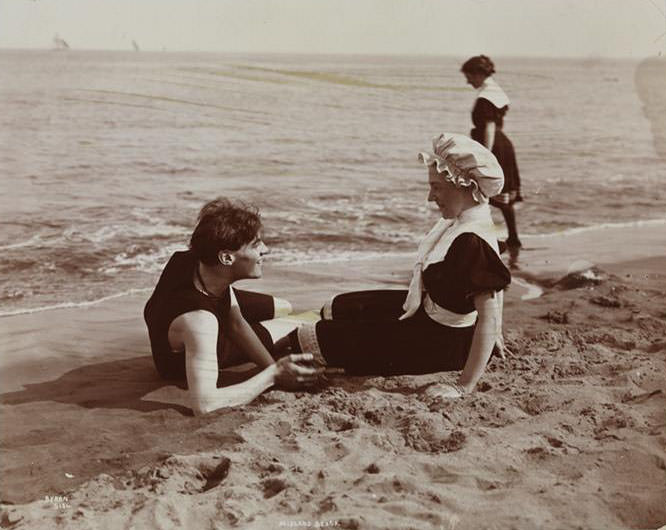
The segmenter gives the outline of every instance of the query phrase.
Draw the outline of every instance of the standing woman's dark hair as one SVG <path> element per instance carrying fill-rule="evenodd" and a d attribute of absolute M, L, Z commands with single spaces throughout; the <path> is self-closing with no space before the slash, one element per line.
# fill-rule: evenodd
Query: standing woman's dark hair
<path fill-rule="evenodd" d="M 478 55 L 470 58 L 462 64 L 461 70 L 469 84 L 478 91 L 476 101 L 472 111 L 473 128 L 470 134 L 472 138 L 492 151 L 503 169 L 505 180 L 501 193 L 490 199 L 490 204 L 501 210 L 508 230 L 507 247 L 516 249 L 520 247 L 521 243 L 518 237 L 515 214 L 513 203 L 523 200 L 520 193 L 520 177 L 513 144 L 503 131 L 504 117 L 509 108 L 509 98 L 497 83 L 492 76 L 495 72 L 495 66 L 492 60 L 484 55 Z"/>
<path fill-rule="evenodd" d="M 462 65 L 461 70 L 463 73 L 482 74 L 486 76 L 492 76 L 495 72 L 494 64 L 490 58 L 484 55 L 478 55 L 480 56 L 475 56 L 469 59 Z"/>

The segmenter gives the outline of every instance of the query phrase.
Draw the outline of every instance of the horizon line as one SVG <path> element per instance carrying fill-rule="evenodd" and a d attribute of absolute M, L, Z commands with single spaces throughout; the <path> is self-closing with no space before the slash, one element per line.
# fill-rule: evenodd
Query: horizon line
<path fill-rule="evenodd" d="M 414 52 L 353 52 L 331 51 L 322 52 L 241 50 L 218 50 L 150 48 L 142 48 L 138 50 L 130 48 L 79 48 L 59 49 L 51 47 L 10 47 L 0 47 L 0 52 L 9 51 L 44 52 L 57 52 L 61 54 L 84 52 L 124 52 L 133 54 L 150 53 L 169 53 L 226 54 L 249 55 L 291 55 L 314 56 L 336 56 L 401 57 L 445 57 L 458 58 L 471 56 L 468 54 L 453 54 Z M 660 58 L 664 56 L 660 50 L 654 54 L 640 56 L 632 55 L 604 55 L 598 54 L 576 55 L 567 54 L 561 55 L 493 53 L 493 57 L 524 59 L 537 59 L 541 58 L 556 59 L 574 59 L 589 60 L 610 59 L 641 60 L 649 58 Z"/>

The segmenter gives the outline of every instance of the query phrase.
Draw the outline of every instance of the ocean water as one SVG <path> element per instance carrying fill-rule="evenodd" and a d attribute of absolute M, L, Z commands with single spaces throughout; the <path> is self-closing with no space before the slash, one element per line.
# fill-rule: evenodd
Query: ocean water
<path fill-rule="evenodd" d="M 82 304 L 134 290 L 150 290 L 172 251 L 185 248 L 199 208 L 208 199 L 222 195 L 248 200 L 261 208 L 273 263 L 337 260 L 381 254 L 410 252 L 437 217 L 426 201 L 426 173 L 416 160 L 417 151 L 429 148 L 432 137 L 443 131 L 468 133 L 474 93 L 458 70 L 463 58 L 439 57 L 316 56 L 0 50 L 0 251 L 0 315 L 70 304 Z M 666 93 L 663 63 L 636 90 L 638 62 L 625 60 L 521 59 L 498 58 L 496 78 L 513 101 L 504 126 L 516 148 L 525 198 L 518 211 L 519 230 L 524 240 L 555 232 L 589 229 L 606 223 L 663 222 L 666 217 L 666 164 L 655 146 L 654 130 L 663 130 L 663 114 L 653 113 L 640 94 Z"/>

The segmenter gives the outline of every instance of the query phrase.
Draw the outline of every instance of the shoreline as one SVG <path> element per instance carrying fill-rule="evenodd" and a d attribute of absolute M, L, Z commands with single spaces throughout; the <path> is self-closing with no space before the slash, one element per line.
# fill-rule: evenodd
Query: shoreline
<path fill-rule="evenodd" d="M 570 272 L 594 265 L 605 265 L 625 261 L 666 255 L 666 236 L 664 230 L 666 219 L 653 219 L 646 221 L 637 221 L 633 223 L 614 223 L 576 228 L 548 234 L 523 236 L 524 248 L 519 251 L 519 256 L 515 259 L 517 267 L 512 269 L 512 276 L 521 278 L 526 282 L 534 282 L 538 285 L 550 276 Z M 374 256 L 352 256 L 318 261 L 272 264 L 268 261 L 263 279 L 238 282 L 246 289 L 273 293 L 270 289 L 280 289 L 280 279 L 303 275 L 327 276 L 339 274 L 344 270 L 347 279 L 346 265 L 357 263 L 365 276 L 369 267 L 379 269 L 377 281 L 391 285 L 408 284 L 414 252 L 400 252 Z M 64 302 L 46 306 L 5 311 L 0 310 L 0 320 L 16 316 L 59 310 L 91 307 L 119 298 L 142 296 L 148 297 L 154 287 L 137 287 L 91 300 L 79 302 Z M 624 241 L 621 248 L 608 248 L 608 241 Z M 313 307 L 300 306 L 300 310 L 309 310 L 324 303 L 313 299 Z M 630 234 L 637 229 L 641 232 L 637 237 Z M 387 277 L 386 266 L 394 268 Z M 528 291 L 534 286 L 524 285 L 524 289 Z"/>

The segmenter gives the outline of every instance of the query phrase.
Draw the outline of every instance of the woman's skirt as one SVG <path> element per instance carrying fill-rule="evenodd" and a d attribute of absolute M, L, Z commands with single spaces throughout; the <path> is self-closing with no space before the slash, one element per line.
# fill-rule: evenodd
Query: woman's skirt
<path fill-rule="evenodd" d="M 502 168 L 504 175 L 504 186 L 501 193 L 519 192 L 520 188 L 520 177 L 514 147 L 511 141 L 503 132 L 500 128 L 496 128 L 495 136 L 492 151 Z M 483 144 L 483 138 L 480 138 L 481 134 L 480 130 L 475 128 L 471 132 L 471 138 Z"/>
<path fill-rule="evenodd" d="M 403 313 L 402 306 L 407 294 L 407 290 L 375 290 L 347 293 L 336 296 L 328 308 L 321 311 L 329 317 L 310 326 L 310 333 L 299 329 L 298 338 L 301 351 L 320 352 L 329 366 L 343 368 L 347 373 L 357 375 L 379 375 L 420 374 L 463 369 L 469 353 L 474 327 L 455 328 L 442 325 L 434 321 L 420 308 L 413 317 L 403 320 L 397 320 Z"/>

